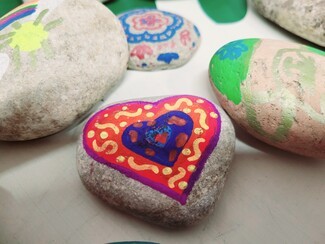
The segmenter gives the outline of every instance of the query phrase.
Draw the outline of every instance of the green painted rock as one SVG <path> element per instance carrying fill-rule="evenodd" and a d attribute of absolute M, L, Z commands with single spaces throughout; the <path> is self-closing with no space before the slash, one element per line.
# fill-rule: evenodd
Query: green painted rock
<path fill-rule="evenodd" d="M 228 43 L 219 49 L 212 58 L 210 62 L 210 80 L 216 94 L 222 106 L 237 123 L 255 137 L 267 143 L 287 151 L 307 156 L 325 158 L 325 52 L 306 46 L 294 43 L 263 39 L 244 39 Z"/>
<path fill-rule="evenodd" d="M 124 32 L 116 16 L 111 13 L 106 7 L 96 1 L 90 0 L 42 0 L 25 3 L 0 19 L 0 140 L 29 140 L 53 134 L 69 126 L 78 120 L 94 105 L 103 98 L 110 88 L 120 80 L 126 70 L 128 58 L 128 48 Z"/>

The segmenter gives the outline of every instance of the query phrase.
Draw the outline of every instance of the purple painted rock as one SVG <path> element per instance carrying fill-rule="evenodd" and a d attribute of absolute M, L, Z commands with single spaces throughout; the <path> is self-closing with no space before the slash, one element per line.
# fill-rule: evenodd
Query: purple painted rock
<path fill-rule="evenodd" d="M 196 26 L 189 21 L 182 17 L 171 13 L 154 9 L 136 9 L 124 13 L 119 16 L 119 18 L 123 26 L 128 41 L 130 52 L 130 58 L 128 66 L 129 69 L 150 71 L 151 70 L 172 69 L 183 65 L 188 62 L 200 44 L 200 34 Z"/>
<path fill-rule="evenodd" d="M 324 158 L 325 152 L 325 53 L 317 49 L 295 43 L 263 39 L 245 39 L 231 42 L 220 48 L 212 58 L 210 64 L 210 80 L 221 105 L 236 122 L 255 137 L 269 144 L 288 151 L 306 156 Z"/>
<path fill-rule="evenodd" d="M 94 105 L 103 98 L 110 88 L 120 80 L 126 70 L 128 55 L 128 48 L 125 35 L 121 25 L 116 16 L 111 13 L 104 5 L 92 0 L 41 0 L 27 3 L 19 7 L 0 19 L 0 114 L 0 140 L 29 140 L 53 134 L 71 125 L 88 111 Z"/>
<path fill-rule="evenodd" d="M 224 185 L 228 169 L 234 153 L 235 139 L 233 127 L 227 115 L 216 105 L 205 99 L 193 96 L 183 95 L 163 98 L 163 99 L 152 98 L 140 101 L 128 101 L 111 105 L 94 114 L 85 125 L 77 151 L 77 166 L 82 181 L 88 189 L 111 205 L 146 220 L 163 226 L 172 227 L 194 224 L 212 211 L 216 202 L 220 195 Z"/>

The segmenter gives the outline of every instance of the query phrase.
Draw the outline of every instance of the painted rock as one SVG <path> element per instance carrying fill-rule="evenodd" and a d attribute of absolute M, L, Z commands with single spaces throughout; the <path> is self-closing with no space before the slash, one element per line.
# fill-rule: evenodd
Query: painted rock
<path fill-rule="evenodd" d="M 189 21 L 180 16 L 167 12 L 154 9 L 136 9 L 124 13 L 118 16 L 124 28 L 130 51 L 130 57 L 128 67 L 129 69 L 150 71 L 151 70 L 172 69 L 184 65 L 190 59 L 198 47 L 200 42 L 200 34 L 196 26 Z"/>
<path fill-rule="evenodd" d="M 26 140 L 46 136 L 57 132 L 72 124 L 86 112 L 105 95 L 110 88 L 119 80 L 126 70 L 128 55 L 128 48 L 124 32 L 117 18 L 105 7 L 95 1 L 89 0 L 41 0 L 27 3 L 17 8 L 0 19 L 0 84 L 1 88 L 0 99 L 0 140 Z"/>
<path fill-rule="evenodd" d="M 222 106 L 237 123 L 258 139 L 284 150 L 311 157 L 325 157 L 325 52 L 303 45 L 287 42 L 263 39 L 245 39 L 228 43 L 219 49 L 212 58 L 210 64 L 210 80 L 217 96 Z"/>
<path fill-rule="evenodd" d="M 233 157 L 235 138 L 233 127 L 227 115 L 216 105 L 202 98 L 185 95 L 162 98 L 153 98 L 141 101 L 130 101 L 114 104 L 94 114 L 87 123 L 84 128 L 78 148 L 78 154 L 77 165 L 80 176 L 85 186 L 92 192 L 106 201 L 111 205 L 151 222 L 168 227 L 173 227 L 193 224 L 211 212 L 223 188 L 230 161 Z"/>
<path fill-rule="evenodd" d="M 325 1 L 323 0 L 278 0 L 274 1 L 264 0 L 253 0 L 252 2 L 258 12 L 266 18 L 272 21 L 280 26 L 285 29 L 299 36 L 317 44 L 321 46 L 325 47 L 325 27 L 324 23 L 325 15 Z"/>

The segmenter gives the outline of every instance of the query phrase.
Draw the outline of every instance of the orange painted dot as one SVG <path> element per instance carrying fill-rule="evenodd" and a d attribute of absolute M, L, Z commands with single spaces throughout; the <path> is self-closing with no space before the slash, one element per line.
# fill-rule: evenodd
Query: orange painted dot
<path fill-rule="evenodd" d="M 149 112 L 145 115 L 148 117 L 153 117 L 154 115 L 154 113 L 150 112 Z"/>
<path fill-rule="evenodd" d="M 184 146 L 188 138 L 188 135 L 184 133 L 181 133 L 175 138 L 176 142 L 176 147 L 179 148 Z"/>
<path fill-rule="evenodd" d="M 172 168 L 168 167 L 165 167 L 162 172 L 164 175 L 170 175 L 172 172 Z"/>
<path fill-rule="evenodd" d="M 187 182 L 183 181 L 181 181 L 178 185 L 179 188 L 183 190 L 187 188 L 188 184 Z"/>
<path fill-rule="evenodd" d="M 120 127 L 125 127 L 127 124 L 127 122 L 121 122 L 120 125 Z"/>
<path fill-rule="evenodd" d="M 191 150 L 187 148 L 186 148 L 182 150 L 182 154 L 186 156 L 187 156 L 191 154 Z"/>
<path fill-rule="evenodd" d="M 108 133 L 104 131 L 100 133 L 101 140 L 102 139 L 107 139 L 108 137 Z"/>
<path fill-rule="evenodd" d="M 218 114 L 214 113 L 216 112 L 211 112 L 210 115 L 212 118 L 218 118 Z"/>
<path fill-rule="evenodd" d="M 196 102 L 201 104 L 204 103 L 204 100 L 200 99 L 199 98 Z"/>
<path fill-rule="evenodd" d="M 185 119 L 180 118 L 176 116 L 172 116 L 172 117 L 168 119 L 168 124 L 172 124 L 170 125 L 174 124 L 178 126 L 183 126 L 187 124 L 185 123 L 187 123 Z"/>
<path fill-rule="evenodd" d="M 187 108 L 183 109 L 183 112 L 188 114 L 189 112 L 190 114 L 191 110 L 192 109 Z"/>
<path fill-rule="evenodd" d="M 95 132 L 92 130 L 90 131 L 89 131 L 87 135 L 88 137 L 89 138 L 93 138 L 95 136 Z"/>
<path fill-rule="evenodd" d="M 153 105 L 148 104 L 144 106 L 145 111 L 146 110 L 150 110 L 153 106 Z"/>
<path fill-rule="evenodd" d="M 116 159 L 117 162 L 120 163 L 124 162 L 126 158 L 123 156 L 118 156 Z"/>
<path fill-rule="evenodd" d="M 195 128 L 194 131 L 195 134 L 198 135 L 204 134 L 202 133 L 204 132 L 202 128 Z"/>
<path fill-rule="evenodd" d="M 129 134 L 130 138 L 132 143 L 133 143 L 137 142 L 138 138 L 138 134 L 137 131 L 131 130 L 130 129 Z"/>
<path fill-rule="evenodd" d="M 196 170 L 196 166 L 194 165 L 189 165 L 187 168 L 188 171 L 190 172 L 194 172 Z"/>
<path fill-rule="evenodd" d="M 149 148 L 146 148 L 145 150 L 145 154 L 150 156 L 154 156 L 155 155 L 155 151 Z"/>

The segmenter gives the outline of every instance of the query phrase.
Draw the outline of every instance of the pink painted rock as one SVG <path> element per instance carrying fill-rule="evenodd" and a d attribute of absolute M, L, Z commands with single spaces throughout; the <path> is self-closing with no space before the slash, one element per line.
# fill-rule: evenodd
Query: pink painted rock
<path fill-rule="evenodd" d="M 210 213 L 220 195 L 224 185 L 228 169 L 234 153 L 235 139 L 233 127 L 227 115 L 216 105 L 203 98 L 185 95 L 162 98 L 151 98 L 139 101 L 130 101 L 113 104 L 94 114 L 85 125 L 78 148 L 77 165 L 81 180 L 88 189 L 111 205 L 138 217 L 157 224 L 169 227 L 174 227 L 194 224 Z"/>
<path fill-rule="evenodd" d="M 210 80 L 216 94 L 222 106 L 237 123 L 255 137 L 269 144 L 287 151 L 307 156 L 325 158 L 325 53 L 317 49 L 294 43 L 263 39 L 244 39 L 228 43 L 220 48 L 211 59 L 210 66 Z"/>
<path fill-rule="evenodd" d="M 119 18 L 123 26 L 128 41 L 130 52 L 130 58 L 128 66 L 129 69 L 150 71 L 151 70 L 172 69 L 183 65 L 190 60 L 200 43 L 200 34 L 196 26 L 181 16 L 167 12 L 154 9 L 137 9 L 135 10 L 131 10 L 120 15 Z"/>

